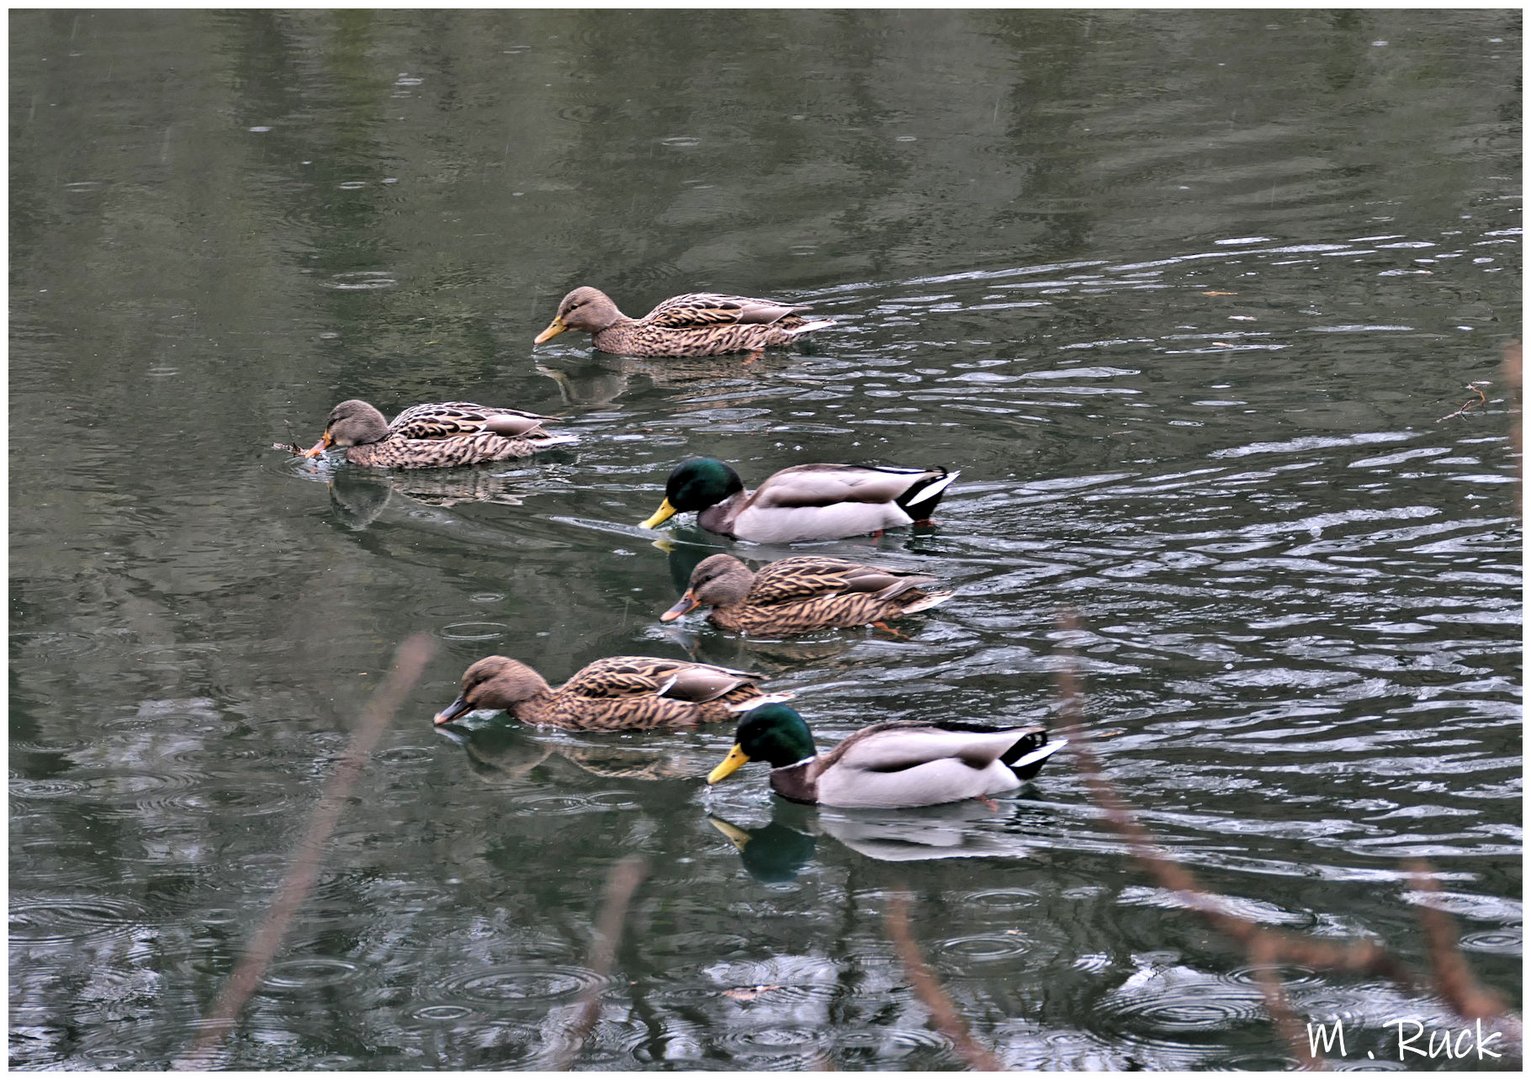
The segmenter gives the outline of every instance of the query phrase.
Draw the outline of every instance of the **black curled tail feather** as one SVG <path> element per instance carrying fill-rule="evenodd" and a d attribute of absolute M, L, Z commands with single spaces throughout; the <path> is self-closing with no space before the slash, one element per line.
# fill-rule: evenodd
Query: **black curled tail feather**
<path fill-rule="evenodd" d="M 944 467 L 938 467 L 922 476 L 893 501 L 914 521 L 921 521 L 931 517 L 948 487 L 958 476 L 959 472 L 950 472 Z"/>
<path fill-rule="evenodd" d="M 1022 737 L 1001 755 L 1000 760 L 1011 769 L 1019 780 L 1030 780 L 1038 774 L 1047 760 L 1067 743 L 1067 739 L 1050 740 L 1046 731 L 1039 729 Z"/>

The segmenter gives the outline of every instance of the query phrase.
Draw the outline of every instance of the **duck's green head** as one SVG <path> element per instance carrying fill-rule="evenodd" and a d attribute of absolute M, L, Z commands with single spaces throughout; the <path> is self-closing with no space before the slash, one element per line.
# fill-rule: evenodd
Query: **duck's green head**
<path fill-rule="evenodd" d="M 739 725 L 734 746 L 726 759 L 708 775 L 708 784 L 716 783 L 730 775 L 746 762 L 754 760 L 765 761 L 774 768 L 795 764 L 815 756 L 816 752 L 812 736 L 805 722 L 793 708 L 772 702 L 749 711 Z"/>
<path fill-rule="evenodd" d="M 660 507 L 641 527 L 654 528 L 679 512 L 703 510 L 722 502 L 734 494 L 744 490 L 743 482 L 733 468 L 721 461 L 708 457 L 688 458 L 676 466 L 667 479 L 665 497 Z"/>

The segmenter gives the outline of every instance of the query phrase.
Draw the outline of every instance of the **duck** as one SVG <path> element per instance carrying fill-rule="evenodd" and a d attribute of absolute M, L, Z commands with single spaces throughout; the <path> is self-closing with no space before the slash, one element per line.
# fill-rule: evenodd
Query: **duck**
<path fill-rule="evenodd" d="M 527 456 L 535 452 L 577 441 L 574 436 L 549 432 L 541 425 L 556 418 L 522 411 L 465 402 L 423 403 L 405 409 L 390 424 L 378 409 L 364 401 L 353 399 L 341 402 L 330 411 L 322 437 L 300 456 L 313 459 L 333 447 L 344 447 L 346 460 L 358 466 L 401 469 L 446 468 Z"/>
<path fill-rule="evenodd" d="M 665 496 L 658 510 L 639 527 L 653 530 L 679 512 L 698 511 L 698 525 L 721 536 L 761 543 L 785 543 L 881 534 L 884 529 L 927 521 L 959 471 L 893 466 L 859 466 L 839 464 L 803 464 L 779 470 L 750 493 L 734 468 L 713 457 L 694 457 L 681 461 L 667 477 Z"/>
<path fill-rule="evenodd" d="M 1044 726 L 997 729 L 951 721 L 933 722 L 882 721 L 862 728 L 824 754 L 816 753 L 814 739 L 805 721 L 794 709 L 779 702 L 767 702 L 749 710 L 739 724 L 732 750 L 707 776 L 709 786 L 722 781 L 752 759 L 769 763 L 771 788 L 789 801 L 841 808 L 905 808 L 936 805 L 1010 791 L 1037 775 L 1046 760 L 1068 743 L 1066 739 L 1049 740 Z"/>
<path fill-rule="evenodd" d="M 851 560 L 824 556 L 798 556 L 772 561 L 756 571 L 733 555 L 722 553 L 707 557 L 694 567 L 685 594 L 659 618 L 668 623 L 699 607 L 710 607 L 709 620 L 716 625 L 739 633 L 776 636 L 804 633 L 820 629 L 874 625 L 887 630 L 886 620 L 931 609 L 955 595 L 950 591 L 929 591 L 924 587 L 937 583 L 934 577 L 903 570 L 865 565 Z"/>
<path fill-rule="evenodd" d="M 665 299 L 640 320 L 623 314 L 608 295 L 594 287 L 580 286 L 564 296 L 551 323 L 533 341 L 538 346 L 572 328 L 592 334 L 594 347 L 603 352 L 643 357 L 662 356 L 689 357 L 760 351 L 767 347 L 789 345 L 806 333 L 831 325 L 831 320 L 805 318 L 802 307 L 771 300 L 712 293 L 690 293 Z"/>
<path fill-rule="evenodd" d="M 542 676 L 524 663 L 496 654 L 477 660 L 462 673 L 460 696 L 434 716 L 435 725 L 445 725 L 476 709 L 503 709 L 521 722 L 574 731 L 643 731 L 661 728 L 686 729 L 731 718 L 739 705 L 768 698 L 758 684 L 763 675 L 697 662 L 638 656 L 619 656 L 600 659 L 579 670 L 561 686 L 553 689 Z"/>

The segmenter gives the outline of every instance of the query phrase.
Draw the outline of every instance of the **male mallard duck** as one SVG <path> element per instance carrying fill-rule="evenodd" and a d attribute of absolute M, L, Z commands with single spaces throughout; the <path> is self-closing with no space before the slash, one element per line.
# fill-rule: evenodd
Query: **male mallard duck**
<path fill-rule="evenodd" d="M 802 633 L 818 629 L 862 626 L 929 609 L 952 597 L 952 592 L 927 592 L 921 587 L 936 583 L 935 578 L 906 571 L 863 565 L 847 559 L 819 556 L 800 556 L 773 561 L 755 572 L 733 555 L 716 553 L 695 566 L 685 595 L 659 618 L 668 623 L 699 606 L 711 606 L 709 618 L 714 624 L 736 632 L 769 635 Z"/>
<path fill-rule="evenodd" d="M 834 539 L 880 532 L 888 528 L 910 524 L 930 518 L 948 485 L 960 475 L 940 467 L 931 470 L 893 466 L 857 466 L 834 464 L 807 464 L 790 467 L 773 474 L 751 495 L 733 468 L 713 458 L 701 457 L 684 460 L 668 476 L 664 502 L 640 527 L 653 529 L 680 511 L 698 511 L 698 525 L 723 536 L 763 543 Z"/>
<path fill-rule="evenodd" d="M 542 422 L 556 418 L 509 409 L 459 402 L 420 404 L 404 410 L 389 424 L 381 412 L 368 403 L 355 399 L 342 402 L 331 410 L 321 439 L 301 456 L 314 458 L 333 446 L 344 447 L 347 460 L 359 466 L 405 469 L 452 467 L 526 456 L 536 451 L 577 441 L 572 435 L 550 433 L 542 428 Z"/>
<path fill-rule="evenodd" d="M 462 676 L 460 696 L 434 717 L 437 725 L 445 724 L 474 709 L 503 709 L 523 722 L 573 730 L 611 731 L 686 728 L 727 719 L 737 711 L 733 706 L 767 696 L 756 684 L 761 675 L 697 662 L 633 656 L 609 657 L 590 663 L 555 690 L 529 666 L 503 656 L 488 656 L 469 666 Z"/>
<path fill-rule="evenodd" d="M 539 345 L 571 328 L 592 333 L 595 348 L 604 352 L 636 356 L 706 356 L 789 345 L 802 334 L 830 325 L 827 319 L 810 320 L 797 313 L 804 309 L 771 300 L 707 293 L 686 294 L 664 300 L 640 320 L 624 315 L 604 292 L 584 285 L 565 295 L 551 324 L 533 340 Z"/>
<path fill-rule="evenodd" d="M 792 801 L 848 808 L 896 808 L 935 805 L 1012 790 L 1038 773 L 1044 762 L 1068 740 L 1049 741 L 1041 726 L 998 730 L 953 722 L 923 723 L 885 721 L 863 728 L 826 753 L 818 755 L 809 729 L 795 709 L 769 702 L 749 711 L 739 725 L 733 749 L 706 779 L 714 785 L 753 759 L 771 764 L 770 785 L 779 794 Z"/>

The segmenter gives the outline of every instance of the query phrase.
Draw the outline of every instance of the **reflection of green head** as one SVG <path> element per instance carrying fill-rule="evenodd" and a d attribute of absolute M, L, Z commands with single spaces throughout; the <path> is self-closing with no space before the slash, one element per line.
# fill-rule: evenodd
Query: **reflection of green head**
<path fill-rule="evenodd" d="M 743 866 L 757 880 L 768 883 L 781 883 L 793 880 L 799 871 L 813 856 L 816 844 L 813 837 L 797 831 L 774 820 L 763 828 L 744 830 L 711 816 L 709 821 L 732 842 L 739 852 Z"/>
<path fill-rule="evenodd" d="M 695 457 L 683 461 L 672 471 L 667 480 L 665 495 L 667 501 L 677 511 L 699 511 L 718 504 L 745 488 L 741 478 L 730 466 L 716 459 L 707 457 Z"/>

